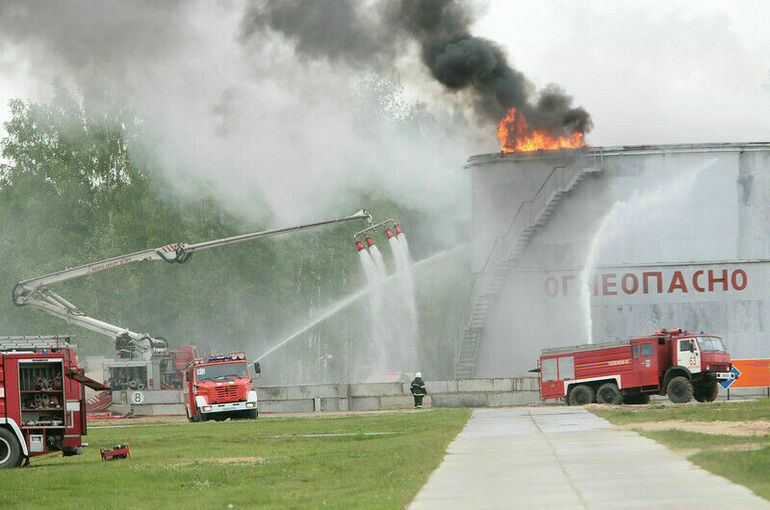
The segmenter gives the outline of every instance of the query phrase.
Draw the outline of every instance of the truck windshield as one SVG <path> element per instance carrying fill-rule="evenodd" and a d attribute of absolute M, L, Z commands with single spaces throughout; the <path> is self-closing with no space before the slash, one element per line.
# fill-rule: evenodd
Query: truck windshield
<path fill-rule="evenodd" d="M 725 348 L 720 338 L 712 337 L 698 337 L 698 343 L 702 351 L 710 351 L 725 352 Z"/>
<path fill-rule="evenodd" d="M 249 377 L 248 368 L 246 364 L 241 362 L 236 362 L 234 363 L 224 363 L 199 367 L 196 368 L 196 375 L 198 382 L 206 381 Z"/>

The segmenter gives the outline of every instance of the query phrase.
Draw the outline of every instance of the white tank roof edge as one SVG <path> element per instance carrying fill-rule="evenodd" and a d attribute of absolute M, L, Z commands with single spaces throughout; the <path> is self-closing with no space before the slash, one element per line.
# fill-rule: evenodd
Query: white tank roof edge
<path fill-rule="evenodd" d="M 503 161 L 540 161 L 552 159 L 592 158 L 602 156 L 668 153 L 736 152 L 755 151 L 770 151 L 770 142 L 747 142 L 743 143 L 705 143 L 649 145 L 611 146 L 588 146 L 577 149 L 564 149 L 506 153 L 501 152 L 475 155 L 469 157 L 465 169 L 485 164 Z"/>

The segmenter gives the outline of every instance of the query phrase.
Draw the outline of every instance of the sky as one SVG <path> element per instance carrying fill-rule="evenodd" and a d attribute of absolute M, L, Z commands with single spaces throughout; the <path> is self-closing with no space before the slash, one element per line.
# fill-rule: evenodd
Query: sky
<path fill-rule="evenodd" d="M 357 198 L 338 193 L 341 185 L 358 190 L 373 186 L 400 190 L 393 195 L 405 205 L 418 206 L 435 216 L 454 209 L 468 194 L 468 180 L 461 168 L 469 155 L 499 151 L 494 128 L 470 129 L 451 120 L 464 105 L 459 96 L 432 80 L 413 49 L 406 48 L 391 70 L 404 86 L 404 101 L 421 101 L 447 128 L 420 139 L 377 120 L 362 126 L 349 105 L 360 79 L 355 64 L 308 60 L 277 38 L 238 39 L 245 2 L 100 2 L 109 8 L 95 9 L 90 0 L 57 1 L 26 2 L 5 0 L 0 5 L 0 123 L 8 120 L 8 100 L 15 97 L 37 101 L 50 101 L 54 79 L 84 91 L 94 84 L 94 75 L 105 75 L 156 128 L 163 145 L 164 166 L 174 182 L 184 182 L 187 172 L 206 176 L 245 217 L 258 212 L 249 209 L 258 199 L 264 199 L 286 220 L 314 220 L 331 209 L 358 209 Z M 715 142 L 770 141 L 770 33 L 763 24 L 770 16 L 770 3 L 759 1 L 714 2 L 701 0 L 656 2 L 491 0 L 471 2 L 477 17 L 470 27 L 474 35 L 496 41 L 514 68 L 524 73 L 539 91 L 554 82 L 592 115 L 594 128 L 585 138 L 593 146 Z M 26 27 L 8 17 L 31 8 L 35 25 Z"/>
<path fill-rule="evenodd" d="M 593 115 L 594 129 L 587 138 L 591 145 L 624 145 L 705 142 L 741 142 L 770 141 L 770 34 L 764 21 L 770 16 L 770 3 L 759 1 L 720 2 L 696 0 L 631 2 L 581 1 L 491 2 L 476 27 L 480 33 L 501 43 L 514 63 L 539 85 L 552 81 L 558 83 Z"/>

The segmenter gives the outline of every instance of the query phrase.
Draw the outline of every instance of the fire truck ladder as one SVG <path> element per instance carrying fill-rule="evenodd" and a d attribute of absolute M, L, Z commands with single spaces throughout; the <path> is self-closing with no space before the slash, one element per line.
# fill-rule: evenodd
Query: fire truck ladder
<path fill-rule="evenodd" d="M 39 335 L 37 336 L 0 336 L 0 350 L 5 351 L 26 351 L 42 349 L 61 349 L 77 347 L 69 343 L 74 335 Z"/>
<path fill-rule="evenodd" d="M 136 350 L 140 359 L 149 359 L 156 354 L 165 354 L 167 350 L 167 342 L 159 337 L 154 337 L 146 333 L 138 333 L 88 316 L 74 304 L 51 290 L 50 286 L 105 270 L 136 262 L 149 261 L 162 261 L 181 264 L 189 261 L 195 252 L 204 250 L 321 226 L 362 219 L 373 224 L 372 216 L 365 210 L 361 210 L 350 216 L 301 225 L 245 234 L 193 244 L 176 243 L 110 258 L 59 271 L 17 283 L 12 292 L 13 303 L 18 306 L 28 306 L 64 320 L 68 323 L 108 336 L 119 342 L 121 349 L 128 348 L 133 358 Z"/>
<path fill-rule="evenodd" d="M 473 377 L 478 351 L 479 341 L 482 336 L 488 312 L 492 308 L 507 275 L 516 265 L 518 259 L 532 237 L 545 224 L 564 196 L 577 186 L 587 175 L 602 173 L 603 169 L 603 159 L 600 153 L 594 156 L 593 165 L 588 167 L 555 166 L 532 199 L 521 204 L 505 234 L 497 238 L 483 267 L 475 276 L 473 285 L 466 302 L 460 324 L 455 359 L 455 379 L 465 379 Z"/>

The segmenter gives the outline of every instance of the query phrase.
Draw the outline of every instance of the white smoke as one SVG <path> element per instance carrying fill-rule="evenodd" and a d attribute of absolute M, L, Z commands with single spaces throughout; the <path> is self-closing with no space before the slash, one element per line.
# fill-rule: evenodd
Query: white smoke
<path fill-rule="evenodd" d="M 467 155 L 480 149 L 464 125 L 456 127 L 444 96 L 435 112 L 440 121 L 427 126 L 403 121 L 403 112 L 371 112 L 364 105 L 367 83 L 362 74 L 320 61 L 300 61 L 285 40 L 262 38 L 245 42 L 238 37 L 246 2 L 225 3 L 200 1 L 163 3 L 81 0 L 63 3 L 50 0 L 34 8 L 18 0 L 0 5 L 0 46 L 14 49 L 3 64 L 26 68 L 29 81 L 46 85 L 59 78 L 97 104 L 106 90 L 125 99 L 143 119 L 169 182 L 180 193 L 194 192 L 188 183 L 199 178 L 211 185 L 229 211 L 247 219 L 262 219 L 269 210 L 278 223 L 309 221 L 362 208 L 361 191 L 393 199 L 400 205 L 425 211 L 439 223 L 434 233 L 444 226 L 452 227 L 467 217 L 466 174 L 460 170 Z M 411 105 L 407 97 L 435 98 L 440 96 L 427 82 L 415 55 L 406 54 L 398 64 L 404 70 L 402 108 Z M 398 73 L 388 77 L 400 81 Z"/>

